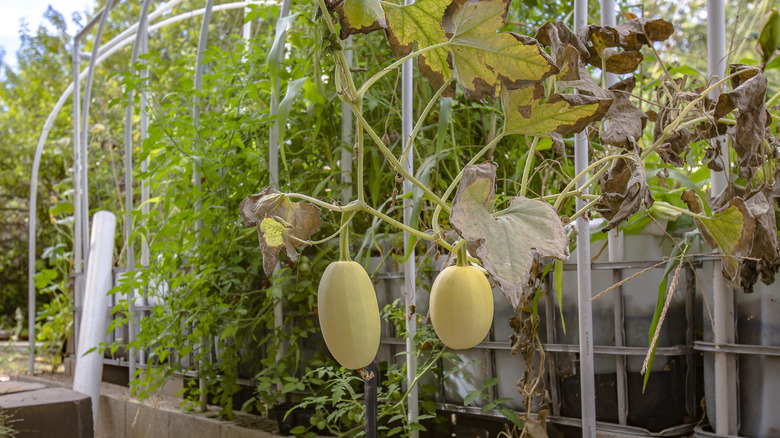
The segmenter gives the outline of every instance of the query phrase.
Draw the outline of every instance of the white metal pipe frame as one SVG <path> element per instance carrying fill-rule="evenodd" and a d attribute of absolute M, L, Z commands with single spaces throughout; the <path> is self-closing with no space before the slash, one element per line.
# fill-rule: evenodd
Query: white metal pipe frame
<path fill-rule="evenodd" d="M 103 10 L 75 36 L 72 51 L 73 81 L 61 95 L 45 122 L 34 155 L 30 191 L 28 252 L 28 286 L 29 372 L 34 374 L 35 338 L 35 274 L 38 178 L 42 152 L 55 119 L 69 97 L 73 95 L 74 183 L 74 273 L 78 276 L 86 270 L 85 261 L 89 258 L 88 151 L 87 135 L 92 85 L 96 66 L 129 44 L 134 43 L 131 64 L 135 64 L 148 48 L 148 35 L 163 27 L 203 15 L 196 66 L 195 89 L 200 91 L 204 69 L 203 58 L 211 13 L 239 9 L 247 10 L 250 5 L 277 5 L 272 1 L 240 1 L 215 5 L 213 0 L 207 0 L 204 8 L 180 13 L 155 23 L 156 19 L 183 1 L 172 0 L 149 12 L 152 0 L 143 0 L 139 21 L 102 45 L 100 40 L 109 13 L 118 0 L 108 0 Z M 580 383 L 582 434 L 586 437 L 596 437 L 593 327 L 591 306 L 590 225 L 583 216 L 577 219 L 577 249 Z M 735 355 L 715 349 L 716 433 L 726 435 L 737 434 L 736 403 L 736 360 Z M 725 76 L 725 5 L 723 0 L 708 0 L 708 34 L 719 38 L 708 38 L 709 75 L 719 78 Z M 125 202 L 126 214 L 124 236 L 128 249 L 127 266 L 130 276 L 135 267 L 132 236 L 133 225 L 130 212 L 133 208 L 132 189 L 132 126 L 133 98 L 129 91 L 130 98 L 125 110 Z M 734 343 L 733 323 L 727 324 L 733 311 L 732 291 L 727 288 L 717 265 L 715 270 L 715 345 L 730 345 Z M 412 130 L 413 98 L 413 64 L 409 60 L 402 68 L 402 136 L 404 145 Z M 409 247 L 409 235 L 404 235 L 404 250 L 413 252 L 404 265 L 404 286 L 405 310 L 410 313 L 415 304 L 416 277 L 413 247 Z M 617 354 L 619 423 L 626 425 L 627 406 L 624 357 Z M 270 135 L 269 155 L 270 183 L 278 186 L 278 126 L 274 123 Z M 575 135 L 575 172 L 579 172 L 589 165 L 588 146 L 585 132 Z M 86 55 L 80 51 L 82 39 L 96 26 L 97 30 L 87 69 L 81 70 L 81 60 Z M 577 31 L 587 24 L 587 0 L 574 0 L 574 26 Z M 615 293 L 615 310 L 616 347 L 622 346 L 622 293 Z M 342 136 L 346 145 L 351 144 L 352 116 L 347 106 L 342 104 Z M 614 0 L 601 0 L 602 25 L 615 25 Z M 621 237 L 609 235 L 610 262 L 622 260 Z M 341 154 L 342 183 L 350 183 L 351 153 L 346 147 Z M 407 318 L 406 350 L 413 352 L 417 348 L 413 341 L 417 319 Z M 408 420 L 412 423 L 417 417 L 417 390 L 413 387 L 409 396 Z M 145 110 L 146 98 L 142 91 L 140 136 L 145 137 L 148 120 Z M 408 381 L 412 382 L 416 373 L 416 356 L 407 354 Z M 410 224 L 413 197 L 404 197 L 404 224 Z M 83 305 L 83 281 L 76 279 L 75 309 Z M 713 193 L 718 193 L 726 184 L 726 175 L 713 175 Z M 135 296 L 131 293 L 129 300 L 131 308 L 130 341 L 135 337 L 134 314 Z M 274 308 L 276 326 L 282 325 L 282 302 Z M 130 350 L 130 377 L 136 370 L 137 352 Z M 280 18 L 286 17 L 290 11 L 290 0 L 282 0 Z M 277 81 L 271 105 L 273 115 L 278 105 L 279 84 Z M 413 172 L 413 146 L 404 165 L 407 171 Z M 192 118 L 198 123 L 200 108 L 196 101 Z M 200 185 L 199 170 L 195 164 L 193 184 Z M 249 39 L 251 24 L 242 27 L 243 38 Z M 411 192 L 412 185 L 405 180 L 403 188 L 405 194 Z M 86 347 L 76 338 L 77 352 Z M 585 201 L 577 198 L 577 209 L 584 207 Z M 205 381 L 201 381 L 201 395 L 205 397 Z M 141 261 L 148 264 L 147 247 Z M 608 75 L 608 84 L 616 81 L 615 75 Z M 200 348 L 208 348 L 208 343 L 202 339 Z M 83 101 L 80 86 L 85 79 Z M 716 138 L 721 147 L 726 147 L 725 141 Z M 282 44 L 278 61 L 285 55 Z"/>

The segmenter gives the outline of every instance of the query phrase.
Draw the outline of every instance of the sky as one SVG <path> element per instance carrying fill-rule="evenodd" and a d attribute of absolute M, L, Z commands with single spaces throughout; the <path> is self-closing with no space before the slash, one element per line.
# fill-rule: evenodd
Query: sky
<path fill-rule="evenodd" d="M 43 15 L 49 5 L 59 12 L 66 18 L 68 24 L 67 33 L 73 36 L 77 30 L 76 25 L 70 20 L 73 12 L 78 11 L 82 12 L 93 6 L 96 0 L 0 0 L 0 45 L 5 51 L 4 61 L 13 68 L 17 67 L 15 54 L 20 44 L 19 34 L 20 24 L 20 19 L 24 18 L 28 24 L 28 28 L 32 31 L 36 29 L 43 20 Z"/>

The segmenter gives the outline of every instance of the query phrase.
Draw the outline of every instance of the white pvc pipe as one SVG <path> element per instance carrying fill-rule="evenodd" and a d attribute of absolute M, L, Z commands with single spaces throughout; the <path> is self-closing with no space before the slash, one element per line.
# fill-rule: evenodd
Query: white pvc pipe
<path fill-rule="evenodd" d="M 581 398 L 582 430 L 582 436 L 586 438 L 596 438 L 595 389 L 592 316 L 592 291 L 590 261 L 590 225 L 584 214 L 576 220 L 577 238 L 577 259 L 579 338 Z M 585 132 L 575 134 L 575 173 L 580 174 L 588 165 L 588 141 Z M 587 25 L 587 0 L 575 0 L 574 7 L 574 15 L 575 33 Z M 587 202 L 580 197 L 576 197 L 576 210 L 583 209 Z M 581 187 L 588 178 L 585 176 L 577 182 L 577 189 Z"/>
<path fill-rule="evenodd" d="M 627 389 L 626 360 L 624 356 L 616 355 L 616 387 L 618 411 L 618 424 L 627 425 L 628 404 Z M 615 345 L 619 347 L 625 345 L 624 334 L 624 307 L 622 286 L 618 286 L 613 294 Z M 608 261 L 613 262 L 622 261 L 624 257 L 624 246 L 623 233 L 616 230 L 608 232 Z M 601 0 L 600 4 L 601 14 L 601 25 L 615 27 L 616 21 L 615 0 Z M 606 82 L 608 87 L 618 82 L 618 75 L 604 71 Z M 613 278 L 616 282 L 621 280 L 621 270 L 613 270 Z"/>
<path fill-rule="evenodd" d="M 414 247 L 409 245 L 410 237 L 409 232 L 404 232 L 404 254 L 406 258 L 404 265 L 404 292 L 405 314 L 410 315 L 406 319 L 406 347 L 407 381 L 410 386 L 414 382 L 417 372 L 417 345 L 414 340 L 417 330 L 417 322 L 415 314 L 416 304 L 416 268 Z M 413 112 L 414 108 L 413 89 L 413 77 L 414 65 L 411 59 L 402 64 L 402 91 L 401 95 L 402 107 L 402 145 L 407 144 L 413 129 Z M 418 387 L 416 385 L 408 389 L 408 418 L 409 424 L 416 422 L 419 415 L 418 394 Z M 410 226 L 412 220 L 413 204 L 413 196 L 406 196 L 403 201 L 403 221 L 405 225 Z M 414 146 L 410 143 L 410 150 L 403 165 L 405 170 L 411 174 L 414 174 Z M 403 195 L 411 195 L 414 185 L 406 179 L 403 182 Z M 419 430 L 410 430 L 410 438 L 415 438 L 419 437 Z M 411 4 L 411 0 L 405 0 L 405 4 Z"/>
<path fill-rule="evenodd" d="M 725 352 L 714 352 L 715 432 L 720 435 L 736 435 L 738 431 L 736 365 L 736 357 Z M 714 81 L 726 77 L 726 51 L 725 4 L 724 0 L 707 0 L 708 62 L 709 77 Z M 713 300 L 713 332 L 715 346 L 735 341 L 733 318 L 734 305 L 732 292 L 722 273 L 721 261 L 717 259 L 714 263 Z M 712 197 L 718 196 L 728 185 L 728 165 L 724 171 L 712 173 Z M 711 140 L 713 147 L 720 148 L 722 157 L 728 157 L 728 145 L 725 137 L 717 137 Z M 709 97 L 717 100 L 720 90 L 713 90 Z"/>
<path fill-rule="evenodd" d="M 108 293 L 112 285 L 112 273 L 116 218 L 111 212 L 101 211 L 94 214 L 89 257 L 87 265 L 85 295 L 82 319 L 80 329 L 80 341 L 76 348 L 77 356 L 73 385 L 73 390 L 89 395 L 92 399 L 93 421 L 97 423 L 103 364 L 103 350 L 98 346 L 106 340 L 109 298 Z"/>

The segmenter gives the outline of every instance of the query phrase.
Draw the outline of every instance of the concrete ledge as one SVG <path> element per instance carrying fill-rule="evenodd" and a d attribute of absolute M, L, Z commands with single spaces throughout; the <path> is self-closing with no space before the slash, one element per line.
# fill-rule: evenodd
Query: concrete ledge
<path fill-rule="evenodd" d="M 221 421 L 217 419 L 218 408 L 213 408 L 204 413 L 186 412 L 178 409 L 181 399 L 168 396 L 154 396 L 142 402 L 130 396 L 129 388 L 102 382 L 99 412 L 95 434 L 96 438 L 269 438 L 277 438 L 283 436 L 278 434 L 275 422 L 264 418 L 236 413 L 237 418 L 234 422 Z M 71 388 L 72 382 L 66 375 L 17 375 L 17 381 L 39 384 L 51 387 Z M 254 428 L 245 427 L 241 424 L 250 424 L 258 427 Z"/>

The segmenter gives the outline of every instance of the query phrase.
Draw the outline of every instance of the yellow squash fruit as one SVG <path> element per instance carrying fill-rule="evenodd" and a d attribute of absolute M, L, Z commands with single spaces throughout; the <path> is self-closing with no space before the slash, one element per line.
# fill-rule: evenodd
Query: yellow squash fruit
<path fill-rule="evenodd" d="M 372 281 L 361 265 L 353 261 L 337 261 L 330 264 L 325 270 L 319 285 L 317 306 L 322 334 L 329 350 L 339 364 L 348 369 L 358 369 L 369 365 L 376 356 L 380 341 L 380 319 L 377 300 Z"/>
<path fill-rule="evenodd" d="M 431 289 L 430 306 L 430 314 L 434 330 L 445 345 L 453 349 L 466 349 L 474 347 L 482 341 L 488 333 L 492 323 L 494 308 L 492 290 L 486 277 L 478 268 L 471 266 L 451 266 L 444 269 L 437 277 Z"/>

